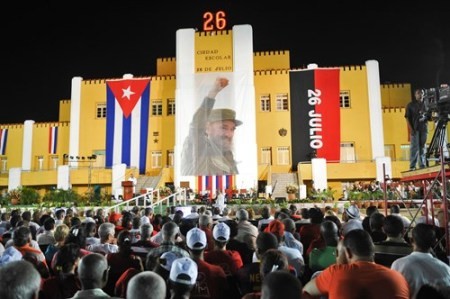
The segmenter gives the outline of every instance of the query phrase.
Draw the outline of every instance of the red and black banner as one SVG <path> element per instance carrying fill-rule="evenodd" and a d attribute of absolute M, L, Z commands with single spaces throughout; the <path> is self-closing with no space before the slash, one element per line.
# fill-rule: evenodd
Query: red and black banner
<path fill-rule="evenodd" d="M 291 115 L 292 147 L 292 169 L 297 171 L 297 163 L 304 161 L 309 161 L 313 158 L 325 158 L 328 162 L 340 161 L 340 93 L 339 68 L 325 68 L 323 69 L 313 69 L 294 71 L 290 72 Z"/>

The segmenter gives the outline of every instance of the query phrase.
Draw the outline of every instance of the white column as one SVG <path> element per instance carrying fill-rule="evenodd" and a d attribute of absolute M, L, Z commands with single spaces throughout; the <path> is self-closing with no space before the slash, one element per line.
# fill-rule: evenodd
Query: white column
<path fill-rule="evenodd" d="M 181 155 L 184 139 L 188 134 L 190 121 L 195 108 L 192 104 L 192 99 L 196 98 L 195 87 L 195 29 L 181 29 L 176 32 L 176 89 L 175 93 L 177 110 L 175 122 L 174 173 L 174 185 L 178 187 L 181 181 L 189 181 L 192 189 L 195 184 L 195 176 L 187 176 L 181 177 Z"/>
<path fill-rule="evenodd" d="M 70 170 L 68 165 L 59 165 L 57 171 L 57 187 L 58 189 L 67 190 L 71 188 L 70 179 Z"/>
<path fill-rule="evenodd" d="M 79 156 L 79 149 L 80 127 L 81 101 L 81 89 L 82 77 L 72 77 L 71 96 L 70 119 L 70 128 L 69 151 L 69 156 Z M 69 166 L 77 166 L 79 162 L 69 162 Z"/>
<path fill-rule="evenodd" d="M 378 61 L 373 60 L 366 61 L 368 93 L 369 105 L 369 115 L 371 135 L 372 153 L 372 159 L 379 157 L 384 157 L 384 141 L 383 124 L 382 111 L 381 96 L 380 83 L 379 68 Z"/>
<path fill-rule="evenodd" d="M 327 170 L 326 159 L 322 158 L 314 158 L 311 160 L 312 166 L 312 177 L 314 184 L 314 188 L 317 190 L 321 190 L 326 189 L 328 188 L 327 179 Z"/>
<path fill-rule="evenodd" d="M 36 123 L 32 120 L 26 120 L 24 123 L 23 143 L 22 160 L 22 169 L 26 171 L 31 171 L 32 151 L 33 131 L 34 123 Z"/>
<path fill-rule="evenodd" d="M 8 187 L 8 191 L 10 191 L 16 189 L 21 186 L 21 168 L 10 168 L 9 171 Z"/>

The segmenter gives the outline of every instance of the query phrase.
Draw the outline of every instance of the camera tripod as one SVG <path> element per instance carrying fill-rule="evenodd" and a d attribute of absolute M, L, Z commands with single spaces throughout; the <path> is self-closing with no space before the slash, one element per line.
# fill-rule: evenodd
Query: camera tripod
<path fill-rule="evenodd" d="M 436 127 L 429 146 L 427 150 L 426 156 L 427 166 L 429 166 L 429 160 L 439 161 L 440 156 L 444 153 L 444 145 L 447 150 L 449 145 L 445 144 L 446 140 L 446 132 L 447 124 L 449 119 L 447 118 L 440 117 L 436 123 Z M 433 156 L 433 158 L 429 157 Z M 444 160 L 446 159 L 441 159 Z"/>

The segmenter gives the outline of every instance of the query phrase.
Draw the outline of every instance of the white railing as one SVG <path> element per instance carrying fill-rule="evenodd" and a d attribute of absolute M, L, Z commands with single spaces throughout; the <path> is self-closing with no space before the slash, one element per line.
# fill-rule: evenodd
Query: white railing
<path fill-rule="evenodd" d="M 135 206 L 152 207 L 154 210 L 157 205 L 161 210 L 164 203 L 166 206 L 175 205 L 186 206 L 187 202 L 186 188 L 180 188 L 180 190 L 165 197 L 161 197 L 159 189 L 153 190 L 124 201 L 118 203 L 114 205 L 109 207 L 104 207 L 107 212 L 111 210 L 118 212 L 122 209 L 126 209 L 128 210 L 130 206 Z M 142 201 L 142 205 L 138 205 L 140 201 Z"/>

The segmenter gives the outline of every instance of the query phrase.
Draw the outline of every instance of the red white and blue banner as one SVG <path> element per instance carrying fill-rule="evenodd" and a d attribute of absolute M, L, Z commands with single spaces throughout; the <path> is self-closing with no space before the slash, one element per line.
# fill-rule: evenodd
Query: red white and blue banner
<path fill-rule="evenodd" d="M 0 129 L 0 153 L 1 155 L 5 155 L 6 153 L 6 149 L 8 133 L 8 129 Z"/>
<path fill-rule="evenodd" d="M 51 154 L 56 154 L 57 152 L 58 131 L 58 127 L 56 126 L 52 126 L 54 127 L 49 127 L 49 132 L 48 149 L 48 153 Z"/>
<path fill-rule="evenodd" d="M 304 161 L 311 161 L 312 158 L 323 158 L 331 162 L 340 160 L 340 93 L 339 68 L 318 68 L 313 69 L 294 71 L 290 72 L 291 113 L 292 149 L 292 166 L 293 170 L 297 170 L 297 163 Z"/>
<path fill-rule="evenodd" d="M 216 194 L 219 190 L 223 192 L 227 189 L 233 188 L 234 175 L 220 175 L 216 176 L 197 176 L 197 189 L 200 194 L 204 191 L 209 191 L 209 198 L 215 198 Z"/>
<path fill-rule="evenodd" d="M 111 80 L 106 82 L 107 86 L 107 106 L 106 129 L 106 166 L 111 167 L 114 165 L 123 163 L 130 167 L 138 167 L 140 175 L 145 173 L 149 122 L 150 90 L 150 79 L 122 79 L 120 80 Z"/>

